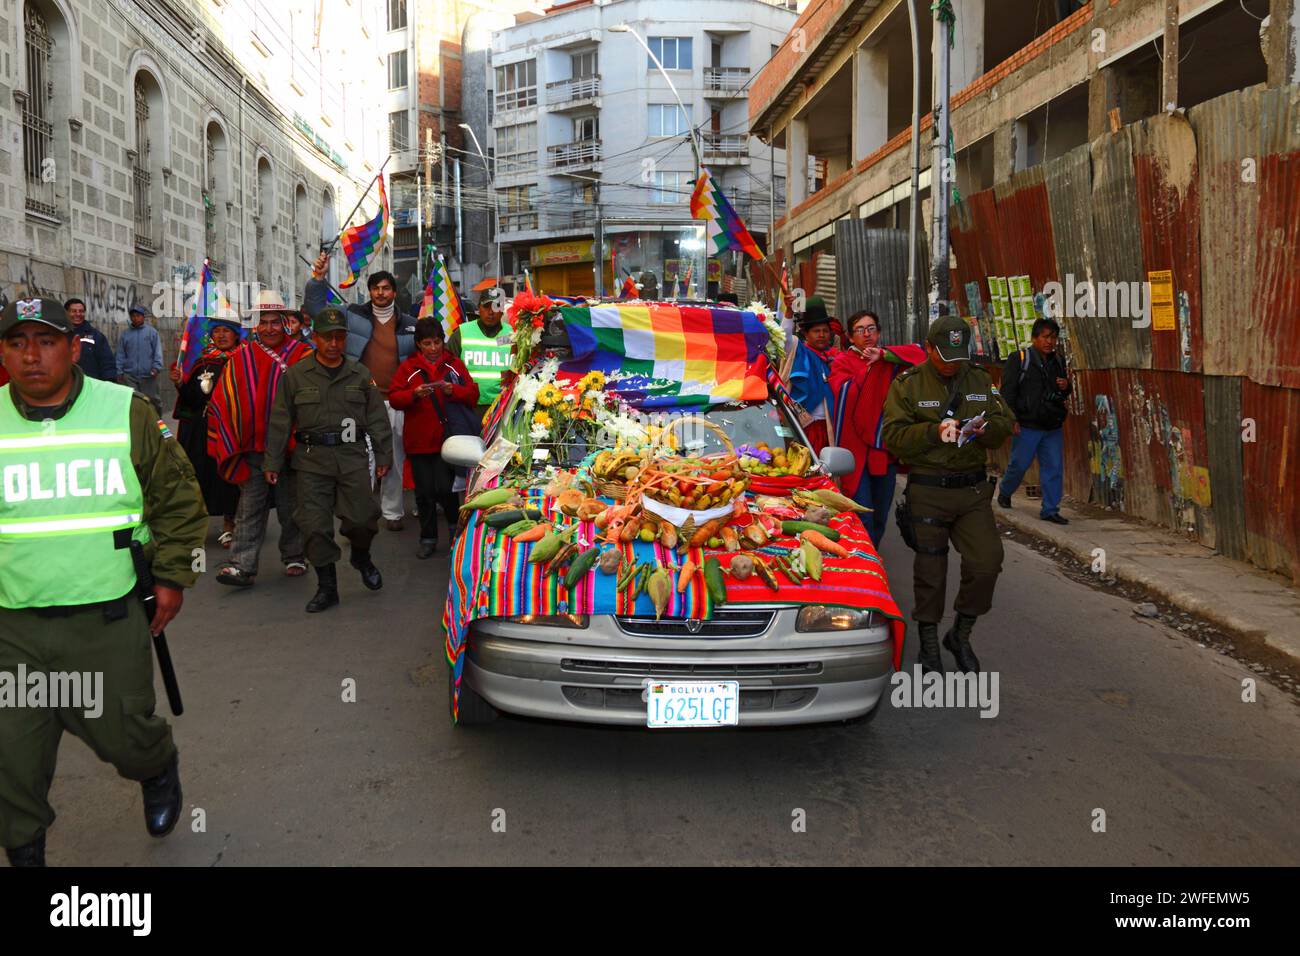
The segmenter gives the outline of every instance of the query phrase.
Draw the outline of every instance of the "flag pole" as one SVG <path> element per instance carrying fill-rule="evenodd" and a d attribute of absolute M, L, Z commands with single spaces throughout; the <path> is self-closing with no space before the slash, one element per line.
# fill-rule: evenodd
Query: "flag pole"
<path fill-rule="evenodd" d="M 323 279 L 329 289 L 344 307 L 348 302 L 331 283 L 329 283 L 328 279 Z M 299 259 L 310 267 L 314 265 L 313 263 L 300 253 L 298 255 Z"/>
<path fill-rule="evenodd" d="M 324 252 L 331 254 L 342 236 L 347 230 L 352 218 L 368 196 L 375 183 L 380 177 L 391 158 L 391 154 L 386 159 L 368 185 L 367 188 L 349 214 L 343 221 L 343 225 L 339 233 Z"/>

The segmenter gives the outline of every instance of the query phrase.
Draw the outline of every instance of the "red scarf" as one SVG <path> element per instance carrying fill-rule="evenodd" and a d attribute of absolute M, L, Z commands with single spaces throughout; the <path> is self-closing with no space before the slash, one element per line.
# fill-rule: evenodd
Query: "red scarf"
<path fill-rule="evenodd" d="M 856 492 L 865 469 L 868 474 L 879 476 L 887 473 L 889 465 L 896 460 L 881 444 L 880 429 L 885 399 L 895 376 L 908 367 L 923 362 L 926 357 L 923 347 L 911 345 L 881 347 L 898 361 L 883 356 L 870 364 L 854 348 L 838 353 L 832 365 L 828 381 L 835 398 L 836 415 L 835 444 L 849 449 L 854 454 L 855 470 L 846 479 L 842 487 L 851 498 Z"/>

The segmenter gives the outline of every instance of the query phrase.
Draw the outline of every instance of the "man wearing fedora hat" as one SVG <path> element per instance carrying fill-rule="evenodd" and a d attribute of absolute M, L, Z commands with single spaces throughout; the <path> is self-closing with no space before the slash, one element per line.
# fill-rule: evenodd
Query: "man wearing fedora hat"
<path fill-rule="evenodd" d="M 306 344 L 287 338 L 283 319 L 289 308 L 277 292 L 263 290 L 249 315 L 255 336 L 238 347 L 227 362 L 208 405 L 208 448 L 222 479 L 240 486 L 230 563 L 216 574 L 219 583 L 235 587 L 251 587 L 256 576 L 270 509 L 274 501 L 281 528 L 279 544 L 286 575 L 295 577 L 307 573 L 303 537 L 295 521 L 295 484 L 292 480 L 273 490 L 264 477 L 263 468 L 272 403 L 286 370 L 313 352 Z"/>
<path fill-rule="evenodd" d="M 800 421 L 815 455 L 829 444 L 828 423 L 833 416 L 833 396 L 828 383 L 830 369 L 838 350 L 833 347 L 832 321 L 821 297 L 814 296 L 807 299 L 801 326 L 802 338 L 797 342 L 789 376 L 790 394 L 806 414 Z"/>

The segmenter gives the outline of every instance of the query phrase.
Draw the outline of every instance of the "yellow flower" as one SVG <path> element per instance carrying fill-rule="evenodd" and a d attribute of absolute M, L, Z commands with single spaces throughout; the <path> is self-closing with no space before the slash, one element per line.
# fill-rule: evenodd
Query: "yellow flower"
<path fill-rule="evenodd" d="M 555 385 L 548 383 L 541 388 L 538 392 L 536 398 L 537 403 L 544 407 L 550 407 L 563 398 L 562 393 Z"/>
<path fill-rule="evenodd" d="M 582 406 L 585 410 L 590 411 L 594 409 L 595 403 L 595 395 L 587 395 L 582 402 Z"/>
<path fill-rule="evenodd" d="M 593 370 L 585 375 L 579 383 L 580 388 L 584 391 L 594 391 L 602 389 L 605 384 L 605 377 L 603 373 L 597 370 Z"/>
<path fill-rule="evenodd" d="M 545 412 L 539 411 L 534 414 L 533 419 L 533 424 L 543 426 L 547 428 L 551 427 L 553 423 L 550 415 Z"/>

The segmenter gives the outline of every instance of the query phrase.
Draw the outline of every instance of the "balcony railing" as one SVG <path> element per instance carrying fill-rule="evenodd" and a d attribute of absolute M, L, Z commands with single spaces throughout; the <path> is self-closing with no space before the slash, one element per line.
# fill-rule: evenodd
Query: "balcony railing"
<path fill-rule="evenodd" d="M 566 79 L 547 83 L 547 105 L 558 106 L 579 101 L 587 100 L 600 96 L 601 80 L 599 75 L 594 75 Z"/>
<path fill-rule="evenodd" d="M 702 136 L 704 153 L 706 157 L 715 158 L 741 158 L 748 155 L 748 137 L 744 134 L 728 134 L 706 133 Z"/>
<path fill-rule="evenodd" d="M 745 87 L 749 80 L 750 69 L 746 67 L 711 67 L 704 70 L 704 82 L 706 95 L 720 93 L 734 93 Z"/>
<path fill-rule="evenodd" d="M 539 213 L 535 211 L 523 211 L 519 212 L 501 213 L 500 218 L 500 229 L 502 233 L 530 231 L 539 229 Z"/>
<path fill-rule="evenodd" d="M 590 139 L 548 146 L 547 166 L 551 169 L 570 169 L 591 166 L 601 160 L 601 139 Z"/>
<path fill-rule="evenodd" d="M 523 88 L 498 92 L 495 95 L 495 109 L 499 112 L 520 109 L 535 106 L 537 102 L 537 89 L 534 85 Z"/>

